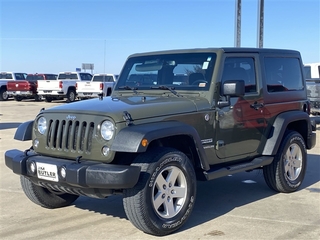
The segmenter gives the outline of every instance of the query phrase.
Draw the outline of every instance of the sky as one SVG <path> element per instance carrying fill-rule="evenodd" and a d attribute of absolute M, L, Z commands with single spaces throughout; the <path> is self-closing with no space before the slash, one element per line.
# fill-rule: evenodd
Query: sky
<path fill-rule="evenodd" d="M 85 63 L 94 64 L 94 70 L 85 70 L 94 73 L 110 73 L 119 74 L 128 56 L 135 53 L 175 49 L 218 47 L 235 47 L 235 14 L 236 0 L 18 0 L 0 0 L 0 71 L 9 71 L 31 73 L 58 73 L 62 71 L 74 71 Z M 320 62 L 320 0 L 264 0 L 264 27 L 263 48 L 277 48 L 292 49 L 300 51 L 304 63 Z M 257 47 L 258 13 L 258 0 L 242 0 L 241 37 L 241 47 Z"/>

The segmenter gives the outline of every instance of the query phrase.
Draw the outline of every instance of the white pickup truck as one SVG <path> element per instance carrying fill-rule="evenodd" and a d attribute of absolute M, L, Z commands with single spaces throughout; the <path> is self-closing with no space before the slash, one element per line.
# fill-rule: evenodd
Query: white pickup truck
<path fill-rule="evenodd" d="M 76 86 L 77 95 L 78 99 L 96 98 L 97 97 L 110 96 L 113 89 L 115 83 L 117 79 L 118 75 L 110 74 L 94 74 L 91 80 L 92 81 L 81 82 L 77 82 Z"/>
<path fill-rule="evenodd" d="M 76 100 L 77 95 L 76 88 L 76 84 L 77 82 L 86 81 L 90 81 L 92 77 L 93 76 L 89 73 L 83 72 L 59 72 L 57 80 L 38 81 L 38 94 L 43 96 L 44 97 L 46 102 L 50 102 L 53 100 L 60 100 L 66 98 L 67 98 L 67 102 L 72 102 Z"/>
<path fill-rule="evenodd" d="M 25 80 L 27 75 L 26 73 L 8 72 L 0 72 L 0 101 L 6 101 L 11 95 L 7 93 L 7 82 L 10 81 L 21 80 Z"/>

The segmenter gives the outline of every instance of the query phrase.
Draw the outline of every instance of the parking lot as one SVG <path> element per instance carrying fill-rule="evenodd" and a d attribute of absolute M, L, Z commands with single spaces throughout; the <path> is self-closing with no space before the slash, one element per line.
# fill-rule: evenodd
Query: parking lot
<path fill-rule="evenodd" d="M 270 190 L 265 183 L 261 171 L 257 171 L 229 176 L 208 182 L 198 182 L 198 189 L 195 207 L 187 223 L 178 231 L 163 238 L 168 239 L 320 239 L 320 129 L 318 126 L 317 146 L 308 152 L 308 164 L 305 179 L 299 191 L 289 194 L 278 194 Z M 11 100 L 0 103 L 0 210 L 0 238 L 13 240 L 18 239 L 157 239 L 159 238 L 145 234 L 134 227 L 126 217 L 122 204 L 122 195 L 113 196 L 106 199 L 96 199 L 81 197 L 71 206 L 52 210 L 39 207 L 30 201 L 24 194 L 20 186 L 19 177 L 6 167 L 4 161 L 4 152 L 9 149 L 26 149 L 30 147 L 30 142 L 20 142 L 13 139 L 16 128 L 23 122 L 34 118 L 41 108 L 47 108 L 66 103 L 62 101 L 48 103 L 44 102 L 26 101 L 18 102 Z"/>

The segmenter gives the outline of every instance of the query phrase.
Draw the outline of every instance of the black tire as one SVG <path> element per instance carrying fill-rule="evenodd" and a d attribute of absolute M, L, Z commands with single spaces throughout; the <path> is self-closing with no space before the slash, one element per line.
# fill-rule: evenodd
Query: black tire
<path fill-rule="evenodd" d="M 142 154 L 137 157 L 132 165 L 141 166 L 141 174 L 138 182 L 133 188 L 124 190 L 123 205 L 128 218 L 135 227 L 146 233 L 158 236 L 166 235 L 175 231 L 183 225 L 187 220 L 191 213 L 195 203 L 196 193 L 196 175 L 192 164 L 185 154 L 174 149 L 168 148 L 157 148 Z"/>
<path fill-rule="evenodd" d="M 14 96 L 15 101 L 19 101 L 19 102 L 23 100 L 23 97 L 19 96 Z"/>
<path fill-rule="evenodd" d="M 43 100 L 43 96 L 41 95 L 36 94 L 34 97 L 35 101 L 42 101 Z"/>
<path fill-rule="evenodd" d="M 107 94 L 106 96 L 110 96 L 112 92 L 112 90 L 113 89 L 109 88 L 108 87 Z"/>
<path fill-rule="evenodd" d="M 6 89 L 2 89 L 4 88 L 0 89 L 0 101 L 4 101 L 8 100 L 9 97 L 7 93 Z"/>
<path fill-rule="evenodd" d="M 278 152 L 275 157 L 273 161 L 270 165 L 264 166 L 263 171 L 265 181 L 268 186 L 273 190 L 277 192 L 287 193 L 296 191 L 300 186 L 304 178 L 306 170 L 307 160 L 307 155 L 306 148 L 304 140 L 301 135 L 297 132 L 293 131 L 287 131 L 280 145 Z"/>
<path fill-rule="evenodd" d="M 69 89 L 71 90 L 68 90 L 66 97 L 67 97 L 67 102 L 74 102 L 76 99 L 76 93 L 73 89 Z"/>
<path fill-rule="evenodd" d="M 52 102 L 53 99 L 51 97 L 45 96 L 45 102 Z"/>
<path fill-rule="evenodd" d="M 73 203 L 79 196 L 66 193 L 60 193 L 59 191 L 59 194 L 42 187 L 38 186 L 33 183 L 27 178 L 23 176 L 20 176 L 20 180 L 22 188 L 25 194 L 32 202 L 45 208 L 51 208 L 49 209 L 64 207 L 69 205 Z"/>

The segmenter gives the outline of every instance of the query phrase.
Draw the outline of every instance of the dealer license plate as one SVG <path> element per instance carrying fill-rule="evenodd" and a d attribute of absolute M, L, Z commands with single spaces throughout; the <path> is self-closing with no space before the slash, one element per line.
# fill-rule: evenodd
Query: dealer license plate
<path fill-rule="evenodd" d="M 37 163 L 37 175 L 39 179 L 42 179 L 50 181 L 58 182 L 57 166 L 55 165 L 43 163 Z"/>

